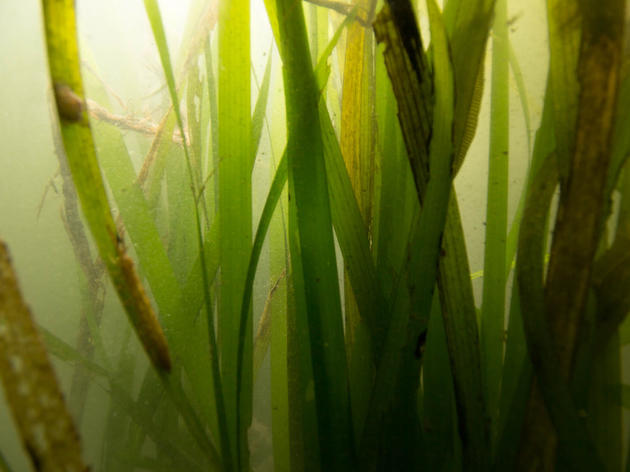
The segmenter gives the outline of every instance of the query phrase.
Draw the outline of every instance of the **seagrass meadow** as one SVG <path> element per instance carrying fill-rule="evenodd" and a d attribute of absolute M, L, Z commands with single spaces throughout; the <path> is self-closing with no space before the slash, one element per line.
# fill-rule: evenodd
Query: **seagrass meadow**
<path fill-rule="evenodd" d="M 630 352 L 630 168 L 630 13 L 625 0 L 137 0 L 33 0 L 0 3 L 0 380 L 0 471 L 257 471 L 629 471 Z"/>

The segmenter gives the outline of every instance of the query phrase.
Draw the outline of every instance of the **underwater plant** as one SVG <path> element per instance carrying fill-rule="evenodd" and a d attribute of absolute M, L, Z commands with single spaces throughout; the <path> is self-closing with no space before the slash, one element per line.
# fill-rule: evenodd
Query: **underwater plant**
<path fill-rule="evenodd" d="M 546 0 L 548 68 L 538 124 L 511 36 L 520 15 L 508 0 L 385 1 L 265 0 L 260 10 L 247 0 L 192 1 L 179 44 L 174 42 L 163 7 L 155 0 L 142 2 L 158 60 L 159 88 L 144 99 L 157 106 L 143 117 L 120 99 L 99 70 L 99 58 L 81 32 L 74 0 L 42 0 L 53 143 L 59 168 L 61 218 L 78 275 L 79 304 L 74 344 L 39 320 L 25 335 L 17 329 L 30 320 L 4 249 L 0 261 L 0 364 L 10 367 L 23 358 L 24 369 L 3 368 L 7 404 L 19 425 L 28 457 L 34 470 L 68 470 L 68 463 L 103 471 L 164 470 L 313 470 L 616 471 L 630 467 L 622 414 L 628 403 L 622 352 L 629 339 L 630 281 L 629 178 L 625 160 L 630 152 L 630 88 L 624 0 Z M 56 452 L 37 445 L 37 431 L 54 438 L 55 424 L 34 423 L 16 386 L 36 371 L 46 351 L 30 347 L 37 329 L 63 375 L 57 383 L 49 365 L 45 374 L 68 445 Z M 488 131 L 482 271 L 473 273 L 462 188 L 455 181 L 478 151 L 472 141 Z M 253 57 L 260 37 L 255 25 L 264 10 L 271 36 L 261 65 Z M 12 470 L 13 455 L 0 443 L 0 470 Z M 523 182 L 515 185 L 510 172 L 522 155 Z M 81 459 L 75 430 L 80 432 L 88 451 Z M 518 112 L 510 111 L 513 96 L 520 100 Z M 510 138 L 520 125 L 523 142 Z M 115 317 L 122 306 L 129 323 Z"/>

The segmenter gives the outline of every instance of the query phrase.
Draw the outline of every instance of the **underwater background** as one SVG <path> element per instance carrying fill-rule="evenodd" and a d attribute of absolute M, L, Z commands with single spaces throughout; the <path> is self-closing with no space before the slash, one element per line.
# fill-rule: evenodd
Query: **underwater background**
<path fill-rule="evenodd" d="M 35 394 L 20 406 L 7 391 L 21 383 L 7 373 L 0 401 L 0 471 L 73 470 L 69 464 L 86 464 L 94 471 L 173 470 L 628 470 L 628 371 L 630 259 L 627 212 L 630 121 L 624 1 L 462 0 L 405 2 L 258 0 L 106 2 L 42 1 L 0 2 L 0 240 L 6 244 L 22 295 L 37 326 L 80 441 L 80 459 L 64 459 L 50 438 L 19 417 L 31 399 L 46 412 L 46 402 Z M 13 356 L 28 356 L 29 346 L 8 337 L 7 283 L 0 279 L 0 367 L 20 373 Z"/>

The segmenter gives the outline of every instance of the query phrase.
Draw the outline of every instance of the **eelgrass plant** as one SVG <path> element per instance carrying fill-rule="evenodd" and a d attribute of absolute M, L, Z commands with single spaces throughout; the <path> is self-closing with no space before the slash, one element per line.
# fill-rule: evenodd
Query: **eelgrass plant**
<path fill-rule="evenodd" d="M 77 370 L 68 398 L 77 422 L 88 415 L 89 385 L 99 386 L 110 395 L 99 470 L 271 470 L 256 443 L 269 441 L 274 470 L 466 470 L 620 470 L 625 463 L 621 416 L 629 388 L 621 381 L 621 348 L 628 340 L 630 226 L 628 222 L 629 83 L 623 48 L 625 1 L 548 0 L 549 71 L 540 123 L 531 146 L 527 86 L 511 45 L 508 0 L 470 0 L 426 1 L 427 29 L 420 31 L 416 9 L 409 1 L 358 1 L 353 5 L 313 0 L 307 22 L 299 0 L 265 0 L 276 52 L 269 52 L 260 84 L 252 67 L 249 1 L 193 2 L 178 55 L 171 55 L 157 1 L 143 2 L 159 55 L 168 105 L 155 126 L 107 111 L 112 94 L 98 77 L 95 59 L 80 72 L 73 1 L 42 0 L 54 108 L 63 143 L 59 143 L 65 225 L 80 269 L 83 321 L 75 347 L 41 327 L 50 352 Z M 462 216 L 454 183 L 477 131 L 484 86 L 490 98 L 487 203 L 480 307 L 476 306 Z M 118 353 L 104 342 L 104 266 L 150 362 L 148 367 L 133 354 L 128 330 Z M 511 186 L 510 97 L 517 95 L 521 103 L 529 164 L 522 189 Z M 131 128 L 151 135 L 143 162 L 135 167 L 123 131 Z M 269 415 L 255 415 L 255 389 L 270 378 Z M 511 222 L 508 196 L 521 192 Z M 0 466 L 10 471 L 5 450 Z M 77 195 L 85 223 L 78 217 Z M 97 257 L 85 232 L 90 231 Z"/>

